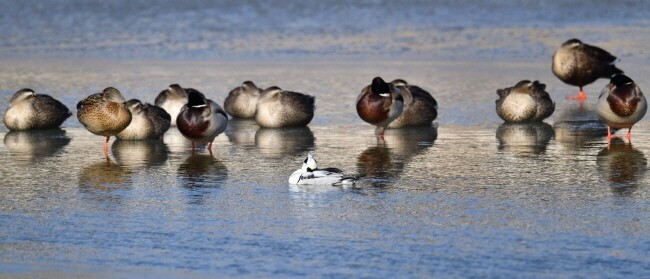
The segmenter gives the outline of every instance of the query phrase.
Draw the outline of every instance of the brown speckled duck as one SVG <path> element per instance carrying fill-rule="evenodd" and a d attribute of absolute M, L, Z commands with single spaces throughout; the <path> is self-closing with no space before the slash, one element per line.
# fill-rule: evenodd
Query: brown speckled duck
<path fill-rule="evenodd" d="M 188 101 L 188 94 L 184 88 L 177 84 L 172 84 L 166 89 L 162 91 L 158 95 L 155 100 L 155 105 L 164 109 L 171 117 L 171 126 L 176 126 L 176 119 L 181 109 Z"/>
<path fill-rule="evenodd" d="M 257 111 L 255 115 L 256 122 L 262 127 L 270 128 L 306 126 L 313 119 L 315 107 L 315 97 L 297 92 L 285 91 L 276 86 L 272 86 L 263 91 L 257 103 Z"/>
<path fill-rule="evenodd" d="M 176 121 L 179 131 L 187 138 L 192 141 L 192 151 L 194 152 L 195 146 L 195 142 L 204 142 L 208 143 L 208 150 L 212 154 L 212 143 L 215 138 L 227 128 L 228 118 L 226 112 L 215 102 L 205 98 L 204 94 L 196 90 L 188 89 L 188 103 L 184 105 L 177 117 Z"/>
<path fill-rule="evenodd" d="M 390 82 L 394 85 L 399 88 L 404 95 L 409 94 L 413 100 L 409 103 L 405 103 L 403 111 L 397 118 L 388 125 L 388 128 L 416 127 L 421 126 L 431 126 L 432 122 L 436 119 L 438 106 L 437 101 L 432 97 L 430 93 L 417 86 L 408 84 L 404 79 L 397 79 Z M 404 96 L 404 100 L 408 100 L 408 96 Z"/>
<path fill-rule="evenodd" d="M 641 90 L 632 79 L 622 74 L 617 74 L 611 78 L 610 82 L 602 91 L 598 99 L 597 108 L 598 117 L 608 126 L 608 143 L 613 138 L 611 129 L 619 129 L 628 128 L 626 138 L 631 141 L 631 130 L 632 126 L 642 119 L 647 111 L 647 102 Z"/>
<path fill-rule="evenodd" d="M 497 90 L 497 94 L 500 98 L 496 100 L 496 111 L 499 117 L 508 122 L 514 123 L 542 121 L 550 116 L 554 112 L 555 106 L 549 95 L 545 90 L 546 85 L 536 81 L 532 82 L 528 80 L 522 80 L 512 87 Z"/>
<path fill-rule="evenodd" d="M 105 155 L 108 156 L 108 143 L 110 136 L 116 135 L 126 128 L 130 124 L 132 117 L 130 112 L 125 103 L 125 100 L 119 91 L 113 87 L 109 87 L 104 89 L 102 93 L 93 94 L 81 101 L 77 105 L 77 117 L 87 130 L 94 134 L 106 137 L 104 148 Z"/>
<path fill-rule="evenodd" d="M 377 126 L 376 133 L 382 137 L 385 130 L 391 122 L 398 118 L 404 109 L 404 99 L 399 89 L 391 83 L 387 83 L 380 77 L 374 77 L 372 84 L 365 87 L 358 97 L 356 106 L 357 112 L 361 119 L 368 123 Z"/>
<path fill-rule="evenodd" d="M 169 129 L 171 118 L 169 114 L 162 108 L 148 104 L 142 104 L 138 99 L 132 99 L 127 102 L 126 105 L 131 113 L 132 117 L 131 123 L 122 131 L 115 136 L 121 140 L 135 140 L 156 139 L 160 139 L 165 132 Z"/>
<path fill-rule="evenodd" d="M 227 113 L 235 118 L 250 119 L 255 117 L 257 103 L 262 91 L 251 81 L 244 81 L 242 85 L 230 91 L 228 96 L 224 102 L 224 108 Z"/>
<path fill-rule="evenodd" d="M 7 128 L 11 130 L 51 129 L 59 127 L 71 114 L 67 107 L 57 100 L 48 95 L 42 94 L 36 94 L 32 89 L 21 89 L 14 94 L 10 101 L 10 104 L 4 116 L 4 123 Z"/>
<path fill-rule="evenodd" d="M 600 78 L 609 78 L 613 75 L 623 73 L 620 69 L 616 68 L 614 64 L 616 57 L 601 48 L 583 43 L 577 39 L 570 39 L 561 45 L 561 46 L 554 54 L 552 60 L 552 72 L 562 81 L 570 85 L 579 86 L 580 90 L 578 95 L 569 97 L 571 99 L 575 99 L 583 101 L 587 98 L 583 90 L 584 86 L 592 83 Z"/>

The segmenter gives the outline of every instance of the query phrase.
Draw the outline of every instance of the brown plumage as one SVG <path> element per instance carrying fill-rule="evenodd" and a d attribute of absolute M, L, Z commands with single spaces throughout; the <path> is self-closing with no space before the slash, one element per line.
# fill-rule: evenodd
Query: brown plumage
<path fill-rule="evenodd" d="M 272 86 L 263 91 L 257 103 L 255 118 L 256 122 L 262 127 L 272 128 L 287 127 L 296 127 L 305 126 L 310 123 L 314 116 L 315 104 L 315 98 L 309 95 L 297 92 L 285 91 L 276 86 Z"/>
<path fill-rule="evenodd" d="M 32 89 L 22 89 L 15 93 L 11 99 L 10 104 L 6 112 L 3 120 L 8 129 L 13 130 L 48 129 L 59 127 L 71 114 L 67 107 L 57 100 L 48 95 L 42 94 L 36 94 Z"/>
<path fill-rule="evenodd" d="M 177 126 L 181 134 L 192 141 L 192 150 L 194 153 L 195 142 L 207 142 L 209 152 L 212 153 L 212 141 L 221 133 L 226 129 L 228 120 L 227 114 L 218 104 L 211 100 L 205 98 L 204 94 L 194 89 L 186 89 L 188 92 L 188 103 L 183 106 L 176 119 Z"/>
<path fill-rule="evenodd" d="M 577 39 L 572 39 L 565 42 L 554 54 L 552 60 L 552 70 L 555 76 L 564 82 L 570 85 L 578 86 L 580 89 L 579 95 L 571 98 L 582 100 L 586 98 L 583 88 L 584 86 L 592 83 L 600 78 L 609 78 L 615 74 L 621 74 L 623 71 L 615 67 L 614 62 L 616 61 L 616 57 L 601 48 L 583 43 Z"/>
<path fill-rule="evenodd" d="M 262 91 L 251 81 L 244 81 L 242 85 L 230 91 L 228 96 L 224 102 L 224 108 L 227 113 L 236 118 L 249 119 L 255 117 L 257 103 Z"/>
<path fill-rule="evenodd" d="M 104 153 L 108 157 L 108 141 L 110 137 L 117 134 L 126 128 L 130 124 L 132 117 L 130 112 L 126 105 L 123 97 L 119 91 L 112 87 L 108 87 L 101 93 L 97 93 L 89 96 L 77 104 L 77 117 L 87 130 L 94 134 L 106 137 L 106 141 L 104 147 Z"/>
<path fill-rule="evenodd" d="M 496 100 L 496 111 L 499 117 L 508 122 L 518 123 L 519 122 L 532 122 L 541 121 L 549 117 L 554 111 L 555 105 L 550 96 L 545 90 L 546 85 L 537 81 L 531 82 L 528 80 L 522 80 L 512 87 L 497 90 L 497 94 L 500 98 Z"/>
<path fill-rule="evenodd" d="M 387 126 L 401 114 L 404 108 L 404 100 L 400 91 L 392 84 L 387 83 L 380 77 L 374 77 L 372 84 L 365 87 L 358 97 L 356 106 L 357 112 L 361 119 L 368 123 L 377 126 L 376 133 L 382 136 Z"/>
<path fill-rule="evenodd" d="M 388 128 L 417 127 L 420 126 L 431 126 L 432 122 L 436 119 L 438 106 L 437 102 L 430 93 L 417 86 L 408 84 L 404 79 L 397 79 L 390 82 L 400 89 L 404 95 L 405 102 L 407 99 L 406 95 L 410 93 L 412 100 L 410 103 L 405 103 L 403 111 L 395 120 L 388 125 Z"/>
<path fill-rule="evenodd" d="M 618 129 L 627 128 L 629 132 L 625 135 L 629 140 L 631 137 L 631 130 L 632 126 L 642 119 L 647 110 L 647 102 L 641 90 L 633 80 L 622 74 L 617 74 L 611 78 L 610 82 L 602 91 L 598 101 L 597 108 L 598 117 L 608 126 L 608 141 L 611 141 L 612 136 L 611 129 Z"/>

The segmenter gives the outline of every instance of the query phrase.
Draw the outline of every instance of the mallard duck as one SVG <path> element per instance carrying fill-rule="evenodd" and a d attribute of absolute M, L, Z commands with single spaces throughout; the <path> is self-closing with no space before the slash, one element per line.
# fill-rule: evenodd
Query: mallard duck
<path fill-rule="evenodd" d="M 611 129 L 619 129 L 628 128 L 626 138 L 631 141 L 631 129 L 634 124 L 641 120 L 646 113 L 647 109 L 647 102 L 641 90 L 635 82 L 624 74 L 617 74 L 612 77 L 609 84 L 603 89 L 598 99 L 597 108 L 598 117 L 608 126 L 608 143 L 612 138 L 612 134 Z"/>
<path fill-rule="evenodd" d="M 224 108 L 227 113 L 236 118 L 249 119 L 255 117 L 256 109 L 258 100 L 261 94 L 261 90 L 251 81 L 244 81 L 242 85 L 230 91 L 228 96 L 224 102 Z"/>
<path fill-rule="evenodd" d="M 202 93 L 196 90 L 189 90 L 188 99 L 188 103 L 184 105 L 177 117 L 176 121 L 178 129 L 185 137 L 192 141 L 192 152 L 195 148 L 195 142 L 204 142 L 208 143 L 208 149 L 211 154 L 212 143 L 215 138 L 226 129 L 228 118 L 226 112 L 215 102 L 206 98 Z"/>
<path fill-rule="evenodd" d="M 297 92 L 285 91 L 276 86 L 272 86 L 263 91 L 257 103 L 256 109 L 255 120 L 262 127 L 272 128 L 285 127 L 291 127 L 306 126 L 313 119 L 315 107 L 314 103 L 316 99 L 312 96 Z"/>
<path fill-rule="evenodd" d="M 32 89 L 21 89 L 14 94 L 10 101 L 10 104 L 4 116 L 4 123 L 7 128 L 11 130 L 49 129 L 59 127 L 71 114 L 67 107 L 57 100 L 48 95 L 42 94 L 36 94 Z"/>
<path fill-rule="evenodd" d="M 623 71 L 615 67 L 614 63 L 616 59 L 612 54 L 598 47 L 586 44 L 575 38 L 567 41 L 554 53 L 552 60 L 552 72 L 562 81 L 570 85 L 579 86 L 579 95 L 568 97 L 571 99 L 576 99 L 584 101 L 587 96 L 583 90 L 584 86 L 592 83 L 600 78 L 609 78 L 613 75 L 623 73 Z"/>
<path fill-rule="evenodd" d="M 171 126 L 176 126 L 176 118 L 184 105 L 188 102 L 188 94 L 184 88 L 177 84 L 172 84 L 166 89 L 160 92 L 156 98 L 154 104 L 164 109 L 171 117 Z"/>
<path fill-rule="evenodd" d="M 404 99 L 399 89 L 392 84 L 386 82 L 380 77 L 376 77 L 372 80 L 372 84 L 363 88 L 357 99 L 356 108 L 358 114 L 362 120 L 373 125 L 377 126 L 376 133 L 382 137 L 387 126 L 400 116 L 404 108 Z"/>
<path fill-rule="evenodd" d="M 132 119 L 132 115 L 126 105 L 125 100 L 119 91 L 112 87 L 107 87 L 100 93 L 93 94 L 81 101 L 77 105 L 77 117 L 87 130 L 94 134 L 106 137 L 104 148 L 105 155 L 108 156 L 108 143 L 110 136 L 116 135 L 128 127 Z"/>
<path fill-rule="evenodd" d="M 500 98 L 496 100 L 496 111 L 499 117 L 505 121 L 514 123 L 542 121 L 548 117 L 554 112 L 555 106 L 549 95 L 545 90 L 546 85 L 536 81 L 532 82 L 528 80 L 522 80 L 512 87 L 497 90 L 497 94 Z"/>
<path fill-rule="evenodd" d="M 305 185 L 354 185 L 358 177 L 349 176 L 345 176 L 341 170 L 337 168 L 332 168 L 318 169 L 317 163 L 313 157 L 313 153 L 309 152 L 308 156 L 304 161 L 301 168 L 291 174 L 288 181 L 290 184 Z"/>
<path fill-rule="evenodd" d="M 142 104 L 138 99 L 131 99 L 126 104 L 132 116 L 132 120 L 128 127 L 116 135 L 117 138 L 123 140 L 135 140 L 156 139 L 160 139 L 165 132 L 169 129 L 171 117 L 163 108 L 148 104 Z"/>
<path fill-rule="evenodd" d="M 432 97 L 430 93 L 417 86 L 408 84 L 404 79 L 397 79 L 390 82 L 395 86 L 399 88 L 404 95 L 409 94 L 413 101 L 407 104 L 405 102 L 403 111 L 397 118 L 388 125 L 388 128 L 416 127 L 421 126 L 431 126 L 432 122 L 436 119 L 438 106 L 437 101 Z"/>

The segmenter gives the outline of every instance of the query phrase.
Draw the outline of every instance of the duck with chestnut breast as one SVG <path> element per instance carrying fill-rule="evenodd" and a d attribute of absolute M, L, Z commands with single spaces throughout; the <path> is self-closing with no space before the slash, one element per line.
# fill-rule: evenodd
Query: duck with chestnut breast
<path fill-rule="evenodd" d="M 184 88 L 177 84 L 172 84 L 166 89 L 160 92 L 156 98 L 154 104 L 164 109 L 171 117 L 171 126 L 176 126 L 176 119 L 181 109 L 188 101 L 188 94 Z"/>
<path fill-rule="evenodd" d="M 250 119 L 255 117 L 257 103 L 261 94 L 261 90 L 251 81 L 244 81 L 242 85 L 230 91 L 228 96 L 224 102 L 224 108 L 227 113 L 235 118 Z"/>
<path fill-rule="evenodd" d="M 597 105 L 597 112 L 598 116 L 608 127 L 608 143 L 613 138 L 611 129 L 628 129 L 626 136 L 627 140 L 631 140 L 631 130 L 632 126 L 642 119 L 647 111 L 647 102 L 641 90 L 635 82 L 627 76 L 622 74 L 617 74 L 612 77 L 609 84 L 603 89 L 599 97 Z"/>
<path fill-rule="evenodd" d="M 32 89 L 21 89 L 14 94 L 10 101 L 9 106 L 4 116 L 4 123 L 7 128 L 11 130 L 50 129 L 59 127 L 71 114 L 68 108 L 59 101 L 46 94 L 36 94 Z"/>
<path fill-rule="evenodd" d="M 386 83 L 381 77 L 375 77 L 372 81 L 371 85 L 366 86 L 362 91 L 358 97 L 356 106 L 357 112 L 361 119 L 368 123 L 376 126 L 376 135 L 383 136 L 385 130 L 391 122 L 398 118 L 403 111 L 404 107 L 404 98 L 400 90 L 394 85 L 390 83 Z"/>
<path fill-rule="evenodd" d="M 108 142 L 111 136 L 116 135 L 128 127 L 132 119 L 131 113 L 127 107 L 123 96 L 118 90 L 112 87 L 107 87 L 100 93 L 93 94 L 81 101 L 77 105 L 77 117 L 87 130 L 96 135 L 104 136 L 106 139 L 104 146 L 104 154 L 108 157 Z"/>
<path fill-rule="evenodd" d="M 436 119 L 437 115 L 438 106 L 437 102 L 430 93 L 415 85 L 411 85 L 402 79 L 396 79 L 390 83 L 400 89 L 406 102 L 408 93 L 411 97 L 412 101 L 409 103 L 405 103 L 403 111 L 397 118 L 388 125 L 388 128 L 417 127 L 422 126 L 431 126 L 432 122 Z"/>
<path fill-rule="evenodd" d="M 228 118 L 226 112 L 215 102 L 206 98 L 200 91 L 191 89 L 188 93 L 188 103 L 184 105 L 177 117 L 176 121 L 178 129 L 182 135 L 189 139 L 192 143 L 192 152 L 194 152 L 195 146 L 195 142 L 204 142 L 208 143 L 208 151 L 212 154 L 212 143 L 215 138 L 226 129 Z"/>
<path fill-rule="evenodd" d="M 552 60 L 552 71 L 554 75 L 567 84 L 579 87 L 579 95 L 567 97 L 569 98 L 584 101 L 586 97 L 583 87 L 594 82 L 600 78 L 610 78 L 615 74 L 621 74 L 623 71 L 615 67 L 614 63 L 617 58 L 605 50 L 601 48 L 584 43 L 579 40 L 574 38 L 567 41 L 554 53 Z"/>
<path fill-rule="evenodd" d="M 291 127 L 295 127 L 306 126 L 313 119 L 315 107 L 315 97 L 297 92 L 285 91 L 276 86 L 272 86 L 263 91 L 257 103 L 256 110 L 255 119 L 258 125 L 268 128 Z"/>
<path fill-rule="evenodd" d="M 169 129 L 171 117 L 164 109 L 150 104 L 142 104 L 138 99 L 132 99 L 127 102 L 126 105 L 132 116 L 132 120 L 128 127 L 116 135 L 117 138 L 121 140 L 135 140 L 160 139 L 165 132 Z"/>
<path fill-rule="evenodd" d="M 541 121 L 549 117 L 554 112 L 555 104 L 551 99 L 549 94 L 545 91 L 546 85 L 536 81 L 532 82 L 528 80 L 522 80 L 512 87 L 497 90 L 497 94 L 500 98 L 496 100 L 496 111 L 499 117 L 508 122 L 514 123 L 527 122 L 534 122 Z"/>

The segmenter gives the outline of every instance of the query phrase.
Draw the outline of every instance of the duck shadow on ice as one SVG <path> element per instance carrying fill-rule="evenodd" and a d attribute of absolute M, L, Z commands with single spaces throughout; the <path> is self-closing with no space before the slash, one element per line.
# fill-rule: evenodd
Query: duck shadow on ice
<path fill-rule="evenodd" d="M 555 132 L 552 126 L 544 122 L 518 123 L 507 123 L 507 122 L 500 125 L 496 131 L 496 137 L 499 143 L 498 150 L 509 151 L 518 155 L 533 155 L 544 154 L 551 139 L 555 136 Z"/>
<path fill-rule="evenodd" d="M 209 154 L 195 154 L 188 157 L 184 162 L 179 165 L 177 172 L 177 178 L 183 188 L 187 190 L 188 198 L 190 199 L 190 203 L 199 204 L 203 202 L 205 196 L 212 192 L 215 189 L 221 187 L 228 177 L 228 169 L 222 161 Z"/>
<path fill-rule="evenodd" d="M 70 143 L 71 139 L 63 129 L 48 129 L 45 130 L 9 131 L 4 138 L 4 143 L 11 155 L 16 157 L 17 160 L 34 161 L 53 156 L 59 153 Z"/>
<path fill-rule="evenodd" d="M 642 152 L 631 145 L 618 138 L 614 138 L 608 146 L 602 149 L 597 155 L 596 161 L 598 172 L 604 180 L 608 182 L 614 194 L 625 196 L 632 194 L 639 186 L 639 181 L 644 177 L 647 167 L 647 160 Z"/>
<path fill-rule="evenodd" d="M 120 200 L 120 194 L 118 194 L 120 190 L 128 190 L 131 188 L 129 179 L 131 172 L 130 170 L 122 166 L 111 161 L 110 158 L 106 158 L 106 160 L 83 167 L 79 175 L 78 185 L 80 193 L 87 195 L 91 200 L 104 201 L 113 201 Z"/>
<path fill-rule="evenodd" d="M 366 183 L 370 183 L 371 186 L 381 188 L 390 186 L 400 177 L 404 170 L 406 165 L 417 155 L 422 153 L 431 147 L 434 143 L 438 135 L 436 126 L 429 127 L 418 127 L 394 129 L 385 129 L 383 140 L 378 137 L 377 145 L 369 147 L 360 154 L 357 158 L 357 172 L 364 178 L 356 184 L 362 186 Z"/>
<path fill-rule="evenodd" d="M 170 152 L 168 146 L 161 140 L 115 140 L 111 147 L 112 153 L 117 163 L 124 167 L 129 169 L 148 168 L 164 165 L 168 158 Z"/>
<path fill-rule="evenodd" d="M 555 138 L 557 142 L 566 146 L 576 148 L 583 148 L 601 141 L 603 137 L 607 137 L 607 127 L 603 122 L 599 120 L 596 112 L 594 108 L 582 104 L 575 106 L 567 107 L 563 107 L 552 127 L 555 129 Z"/>

